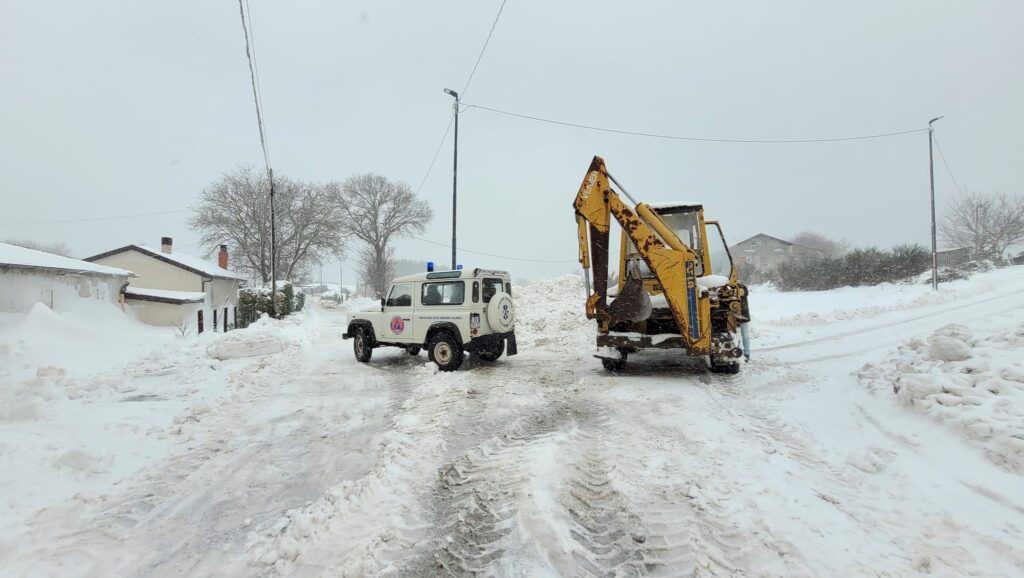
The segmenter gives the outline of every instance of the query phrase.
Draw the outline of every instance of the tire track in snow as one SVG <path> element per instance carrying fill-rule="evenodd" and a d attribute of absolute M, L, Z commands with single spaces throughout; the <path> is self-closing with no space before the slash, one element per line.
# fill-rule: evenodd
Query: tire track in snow
<path fill-rule="evenodd" d="M 469 434 L 487 438 L 455 456 L 437 470 L 435 486 L 429 497 L 436 529 L 434 538 L 422 549 L 419 558 L 406 564 L 401 574 L 423 576 L 465 576 L 488 575 L 515 563 L 509 554 L 524 543 L 517 520 L 525 486 L 531 474 L 527 454 L 532 447 L 588 419 L 589 414 L 568 401 L 554 401 L 526 410 L 510 427 L 504 420 L 479 423 Z"/>

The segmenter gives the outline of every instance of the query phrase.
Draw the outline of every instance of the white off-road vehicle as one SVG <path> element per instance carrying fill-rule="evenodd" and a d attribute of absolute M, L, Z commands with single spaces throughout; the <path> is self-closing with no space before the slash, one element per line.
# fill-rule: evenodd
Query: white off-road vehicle
<path fill-rule="evenodd" d="M 381 311 L 352 313 L 344 339 L 354 339 L 354 355 L 359 362 L 369 362 L 374 348 L 388 346 L 404 348 L 410 355 L 418 355 L 421 349 L 426 349 L 429 357 L 442 371 L 454 371 L 461 365 L 466 352 L 483 361 L 495 361 L 505 352 L 511 356 L 517 353 L 514 329 L 514 306 L 511 296 L 510 276 L 506 271 L 479 269 L 429 272 L 397 278 L 391 284 L 387 297 L 381 300 Z"/>

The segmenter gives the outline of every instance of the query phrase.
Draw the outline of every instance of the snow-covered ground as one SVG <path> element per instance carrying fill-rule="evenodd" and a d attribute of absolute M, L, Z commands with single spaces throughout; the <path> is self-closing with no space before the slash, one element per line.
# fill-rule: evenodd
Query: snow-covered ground
<path fill-rule="evenodd" d="M 354 362 L 350 342 L 340 341 L 348 308 L 311 305 L 295 318 L 222 335 L 186 339 L 129 322 L 100 328 L 93 320 L 36 309 L 27 317 L 0 318 L 0 573 L 20 576 L 330 575 L 667 576 L 1024 576 L 1024 417 L 1024 269 L 1017 266 L 946 284 L 934 295 L 926 285 L 865 287 L 813 293 L 753 293 L 754 358 L 737 377 L 708 374 L 701 364 L 669 353 L 634 355 L 626 372 L 608 375 L 592 357 L 594 328 L 583 316 L 582 287 L 573 276 L 516 289 L 520 355 L 448 374 L 399 350 L 377 350 L 368 365 Z"/>

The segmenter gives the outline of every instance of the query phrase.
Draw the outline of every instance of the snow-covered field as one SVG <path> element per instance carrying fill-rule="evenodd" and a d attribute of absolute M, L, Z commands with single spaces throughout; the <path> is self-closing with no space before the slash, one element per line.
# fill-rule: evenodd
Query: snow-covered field
<path fill-rule="evenodd" d="M 634 355 L 626 372 L 612 376 L 593 357 L 593 326 L 583 316 L 582 286 L 572 276 L 517 289 L 519 356 L 446 374 L 398 350 L 378 350 L 368 365 L 354 362 L 350 342 L 342 342 L 347 307 L 316 306 L 282 322 L 263 321 L 245 331 L 188 338 L 133 323 L 99 323 L 95 312 L 59 316 L 45 309 L 0 320 L 0 574 L 22 576 L 328 575 L 667 576 L 1022 576 L 1024 564 L 1024 268 L 1016 266 L 943 285 L 936 295 L 925 285 L 893 285 L 811 293 L 753 292 L 754 358 L 737 377 L 708 374 L 701 364 L 667 353 Z"/>

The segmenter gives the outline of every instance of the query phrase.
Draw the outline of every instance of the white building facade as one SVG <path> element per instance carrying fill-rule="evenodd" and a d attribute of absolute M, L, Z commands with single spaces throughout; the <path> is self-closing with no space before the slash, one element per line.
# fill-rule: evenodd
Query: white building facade
<path fill-rule="evenodd" d="M 234 327 L 239 288 L 244 282 L 244 277 L 227 269 L 227 247 L 221 244 L 217 264 L 192 256 L 173 252 L 172 238 L 163 237 L 160 249 L 141 245 L 130 245 L 90 257 L 86 261 L 102 265 L 129 269 L 136 274 L 126 292 L 126 300 L 139 319 L 147 324 L 177 327 L 188 333 L 200 333 L 204 331 L 225 331 Z"/>
<path fill-rule="evenodd" d="M 84 300 L 107 302 L 120 306 L 132 272 L 119 268 L 106 266 L 0 242 L 0 312 L 15 313 L 29 311 L 39 302 L 56 311 L 72 310 Z"/>

